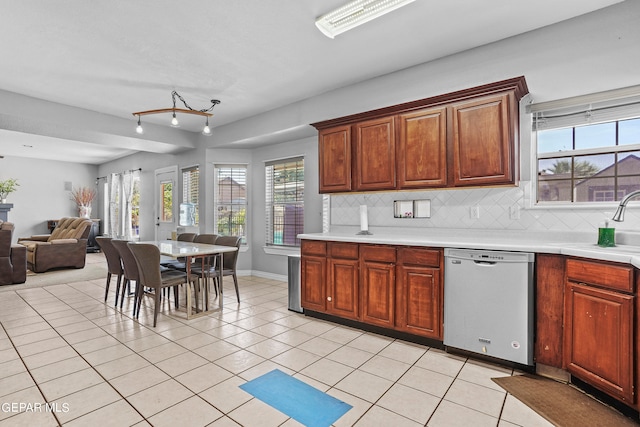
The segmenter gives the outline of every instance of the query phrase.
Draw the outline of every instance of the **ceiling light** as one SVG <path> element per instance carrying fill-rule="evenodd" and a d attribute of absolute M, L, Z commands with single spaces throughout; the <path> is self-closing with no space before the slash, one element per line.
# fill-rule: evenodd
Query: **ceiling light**
<path fill-rule="evenodd" d="M 207 117 L 205 126 L 204 127 L 202 133 L 204 135 L 209 136 L 212 134 L 209 126 L 208 117 Z"/>
<path fill-rule="evenodd" d="M 131 113 L 138 117 L 138 121 L 136 131 L 139 134 L 143 134 L 144 131 L 141 125 L 140 117 L 143 115 L 157 114 L 162 113 L 172 113 L 172 118 L 170 123 L 172 127 L 179 127 L 179 122 L 176 113 L 197 115 L 206 117 L 206 124 L 203 130 L 203 134 L 210 135 L 211 133 L 208 120 L 213 114 L 209 112 L 217 105 L 222 102 L 214 99 L 210 100 L 211 107 L 199 110 L 195 110 L 189 106 L 182 96 L 180 96 L 175 90 L 171 92 L 173 103 L 173 107 L 169 108 L 150 110 Z M 176 97 L 184 104 L 185 108 L 176 108 Z"/>
<path fill-rule="evenodd" d="M 180 127 L 179 122 L 176 116 L 175 112 L 174 110 L 173 115 L 171 122 L 171 126 L 174 127 Z"/>
<path fill-rule="evenodd" d="M 337 35 L 349 30 L 394 10 L 413 2 L 414 0 L 355 0 L 328 13 L 316 19 L 315 23 L 319 30 L 328 37 L 333 39 Z"/>
<path fill-rule="evenodd" d="M 138 121 L 136 129 L 136 132 L 139 134 L 143 134 L 144 132 L 144 130 L 142 126 L 141 125 L 140 117 L 138 114 Z"/>

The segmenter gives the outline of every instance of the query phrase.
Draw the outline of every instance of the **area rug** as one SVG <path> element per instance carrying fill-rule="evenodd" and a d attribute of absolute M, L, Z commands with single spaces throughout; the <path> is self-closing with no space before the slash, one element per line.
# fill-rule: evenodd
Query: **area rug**
<path fill-rule="evenodd" d="M 492 380 L 555 426 L 560 427 L 583 427 L 594 426 L 639 427 L 635 421 L 626 417 L 614 409 L 602 403 L 571 385 L 534 375 L 527 374 L 508 377 L 494 378 Z"/>
<path fill-rule="evenodd" d="M 276 409 L 308 427 L 327 427 L 331 425 L 353 407 L 279 370 L 274 370 L 240 386 L 245 391 Z"/>
<path fill-rule="evenodd" d="M 106 279 L 107 273 L 106 265 L 99 263 L 93 264 L 86 264 L 84 268 L 80 269 L 70 269 L 52 270 L 42 273 L 34 273 L 28 270 L 26 282 L 22 284 L 6 285 L 0 286 L 0 292 L 7 291 L 16 291 L 52 285 L 99 279 Z"/>

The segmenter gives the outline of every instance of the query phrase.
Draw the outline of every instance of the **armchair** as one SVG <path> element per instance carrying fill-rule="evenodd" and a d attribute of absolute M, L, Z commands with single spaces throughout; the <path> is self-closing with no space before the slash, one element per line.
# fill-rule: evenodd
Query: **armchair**
<path fill-rule="evenodd" d="M 36 235 L 25 238 L 19 238 L 18 243 L 27 247 L 27 265 L 31 271 L 39 273 L 55 268 L 84 268 L 86 259 L 87 241 L 91 228 L 92 220 L 84 218 L 72 218 L 62 218 L 50 235 Z"/>
<path fill-rule="evenodd" d="M 26 248 L 20 245 L 11 245 L 13 231 L 14 227 L 13 223 L 0 221 L 0 285 L 24 283 L 26 280 Z"/>

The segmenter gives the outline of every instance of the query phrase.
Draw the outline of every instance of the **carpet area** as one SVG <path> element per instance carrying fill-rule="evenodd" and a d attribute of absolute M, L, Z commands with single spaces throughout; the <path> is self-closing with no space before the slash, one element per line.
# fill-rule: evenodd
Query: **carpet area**
<path fill-rule="evenodd" d="M 274 370 L 240 386 L 245 391 L 276 409 L 308 427 L 329 427 L 353 407 L 279 370 Z"/>
<path fill-rule="evenodd" d="M 25 284 L 19 284 L 0 286 L 0 292 L 7 291 L 16 291 L 52 285 L 99 279 L 104 279 L 106 282 L 107 271 L 106 266 L 100 263 L 88 264 L 82 269 L 69 269 L 53 270 L 42 273 L 34 273 L 28 270 Z"/>
<path fill-rule="evenodd" d="M 492 380 L 557 427 L 584 427 L 595 426 L 638 427 L 638 423 L 634 420 L 626 417 L 611 407 L 607 406 L 571 385 L 534 375 L 527 374 L 508 377 L 494 378 Z"/>

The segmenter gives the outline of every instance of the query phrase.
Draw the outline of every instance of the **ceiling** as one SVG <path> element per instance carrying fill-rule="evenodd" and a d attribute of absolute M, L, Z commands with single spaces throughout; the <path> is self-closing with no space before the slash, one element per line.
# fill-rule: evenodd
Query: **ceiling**
<path fill-rule="evenodd" d="M 314 25 L 315 18 L 343 4 L 346 0 L 245 0 L 241 1 L 195 0 L 184 2 L 157 0 L 90 2 L 83 0 L 32 0 L 4 2 L 0 19 L 0 55 L 3 59 L 0 89 L 130 120 L 134 129 L 133 111 L 172 107 L 171 90 L 177 90 L 194 109 L 209 108 L 211 99 L 221 99 L 210 122 L 212 129 L 230 123 L 338 88 L 519 34 L 620 2 L 616 0 L 493 0 L 489 3 L 472 0 L 420 0 L 332 39 L 325 37 Z M 132 153 L 133 149 L 59 139 L 47 142 L 45 137 L 0 129 L 0 154 L 47 158 L 61 157 L 65 160 L 97 164 Z M 168 126 L 170 115 L 144 116 L 145 122 Z M 199 120 L 184 120 L 181 129 L 195 132 L 202 129 Z M 25 154 L 25 144 L 38 148 Z"/>

